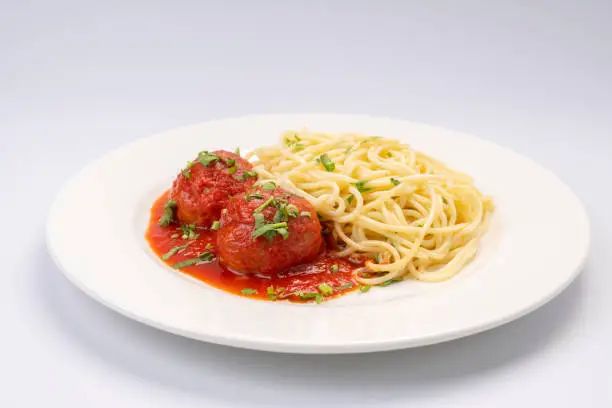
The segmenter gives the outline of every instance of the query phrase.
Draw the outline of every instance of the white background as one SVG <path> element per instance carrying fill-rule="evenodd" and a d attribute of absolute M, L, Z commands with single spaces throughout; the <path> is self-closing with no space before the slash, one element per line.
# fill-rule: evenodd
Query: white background
<path fill-rule="evenodd" d="M 242 407 L 252 406 L 517 407 L 612 407 L 612 182 L 612 2 L 606 1 L 225 1 L 0 1 L 0 203 L 2 271 L 0 286 L 0 407 Z M 89 161 L 125 143 L 151 133 L 205 120 L 246 114 L 287 112 L 362 113 L 408 119 L 468 132 L 517 150 L 553 170 L 584 201 L 592 221 L 592 251 L 583 275 L 559 297 L 529 316 L 490 332 L 441 345 L 403 351 L 353 356 L 294 356 L 232 349 L 183 339 L 134 323 L 95 303 L 69 284 L 49 259 L 44 242 L 46 211 L 64 182 Z M 83 219 L 83 239 L 94 233 Z"/>

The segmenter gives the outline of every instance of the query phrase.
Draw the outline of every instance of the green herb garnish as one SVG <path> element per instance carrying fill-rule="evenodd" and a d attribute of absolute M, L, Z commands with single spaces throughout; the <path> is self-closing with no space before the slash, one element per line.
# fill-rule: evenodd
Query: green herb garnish
<path fill-rule="evenodd" d="M 320 162 L 327 172 L 333 172 L 335 169 L 335 163 L 331 160 L 327 154 L 322 154 L 319 158 L 319 162 Z"/>
<path fill-rule="evenodd" d="M 381 287 L 386 287 L 392 284 L 402 281 L 402 279 L 397 278 L 393 278 L 393 279 L 386 281 L 379 285 Z"/>
<path fill-rule="evenodd" d="M 243 288 L 241 291 L 242 294 L 249 296 L 257 294 L 259 292 L 255 289 L 249 288 Z"/>
<path fill-rule="evenodd" d="M 248 201 L 252 198 L 263 199 L 264 197 L 261 193 L 257 192 L 253 192 L 255 193 L 250 193 L 245 196 L 245 200 Z"/>
<path fill-rule="evenodd" d="M 285 144 L 288 146 L 286 147 L 292 148 L 296 146 L 301 140 L 301 138 L 296 134 L 298 133 L 294 133 L 294 136 L 293 134 L 294 139 L 290 139 L 292 138 L 288 136 L 285 137 Z"/>
<path fill-rule="evenodd" d="M 182 224 L 180 227 L 182 233 L 182 237 L 180 238 L 187 240 L 191 240 L 195 239 L 199 237 L 199 234 L 196 233 L 196 225 L 192 224 Z"/>
<path fill-rule="evenodd" d="M 386 155 L 388 158 L 392 158 L 393 157 L 392 153 L 388 151 L 386 154 Z"/>
<path fill-rule="evenodd" d="M 347 199 L 348 204 L 352 204 L 352 203 L 354 199 L 354 197 L 351 193 Z"/>
<path fill-rule="evenodd" d="M 159 221 L 159 225 L 163 227 L 168 227 L 175 217 L 175 211 L 177 207 L 177 202 L 174 200 L 168 200 L 164 206 L 164 214 L 160 217 Z"/>
<path fill-rule="evenodd" d="M 210 229 L 213 231 L 215 231 L 219 229 L 220 227 L 220 221 L 214 221 L 211 226 Z"/>
<path fill-rule="evenodd" d="M 270 181 L 261 185 L 261 188 L 266 191 L 274 191 L 277 187 L 276 183 Z"/>
<path fill-rule="evenodd" d="M 307 211 L 304 211 L 300 213 L 300 216 L 309 217 L 307 218 L 312 218 L 312 214 L 311 213 Z"/>
<path fill-rule="evenodd" d="M 278 233 L 281 236 L 286 239 L 289 234 L 287 228 L 287 222 L 279 222 L 281 223 L 264 224 L 259 227 L 256 226 L 254 231 L 252 235 L 254 239 L 255 239 L 261 236 L 264 236 L 270 240 L 274 238 L 274 235 Z"/>
<path fill-rule="evenodd" d="M 190 243 L 189 243 L 171 248 L 168 252 L 161 256 L 162 260 L 167 260 L 176 254 L 185 249 L 189 246 Z"/>
<path fill-rule="evenodd" d="M 371 288 L 371 286 L 369 285 L 359 285 L 359 288 L 360 292 L 364 293 L 368 292 Z"/>
<path fill-rule="evenodd" d="M 186 166 L 185 168 L 181 170 L 182 175 L 187 179 L 190 179 L 191 176 L 190 171 L 191 167 L 195 164 L 194 163 L 193 161 L 188 161 Z"/>
<path fill-rule="evenodd" d="M 238 179 L 243 180 L 250 177 L 258 177 L 257 173 L 253 171 L 246 171 L 248 172 L 244 172 Z"/>
<path fill-rule="evenodd" d="M 276 300 L 277 298 L 276 291 L 274 288 L 274 286 L 269 286 L 266 291 L 269 299 L 272 300 Z"/>
<path fill-rule="evenodd" d="M 237 165 L 234 164 L 233 166 L 228 169 L 228 174 L 232 175 L 232 174 L 236 173 L 237 169 L 238 169 Z"/>
<path fill-rule="evenodd" d="M 310 292 L 308 293 L 299 293 L 300 299 L 304 300 L 315 299 L 319 293 L 315 292 Z"/>
<path fill-rule="evenodd" d="M 338 287 L 334 287 L 334 289 L 339 291 L 344 290 L 346 290 L 351 288 L 355 285 L 351 282 L 349 282 L 346 284 Z"/>
<path fill-rule="evenodd" d="M 286 206 L 286 209 L 287 215 L 294 218 L 298 216 L 298 210 L 296 206 L 292 204 L 290 204 Z"/>
<path fill-rule="evenodd" d="M 198 161 L 203 165 L 207 167 L 212 163 L 213 163 L 219 160 L 219 157 L 207 151 L 203 151 L 198 154 Z"/>
<path fill-rule="evenodd" d="M 209 252 L 205 252 L 194 258 L 182 261 L 172 265 L 173 268 L 178 269 L 194 265 L 201 262 L 204 262 L 212 260 L 215 256 L 211 253 Z"/>
<path fill-rule="evenodd" d="M 227 158 L 222 158 L 222 161 L 229 167 L 234 166 L 236 164 L 236 160 L 232 158 L 226 159 Z"/>
<path fill-rule="evenodd" d="M 180 237 L 180 234 L 176 233 L 174 234 L 172 234 L 170 238 L 172 239 L 176 239 L 176 238 Z"/>
<path fill-rule="evenodd" d="M 208 243 L 205 247 L 205 249 L 212 249 L 215 247 L 210 243 Z"/>
<path fill-rule="evenodd" d="M 280 208 L 279 210 L 277 210 L 273 218 L 273 222 L 275 223 L 279 223 L 285 221 L 286 221 L 286 217 L 284 217 L 283 210 L 282 212 Z"/>
<path fill-rule="evenodd" d="M 270 205 L 272 204 L 275 199 L 274 197 L 271 197 L 262 204 L 254 210 L 254 213 L 259 213 L 261 212 Z"/>
<path fill-rule="evenodd" d="M 394 178 L 390 178 L 391 183 L 395 186 L 399 185 L 401 182 L 398 180 Z"/>
<path fill-rule="evenodd" d="M 329 296 L 333 294 L 333 288 L 327 284 L 325 283 L 318 285 L 318 287 L 319 291 L 325 296 Z"/>
<path fill-rule="evenodd" d="M 372 190 L 371 188 L 366 188 L 365 185 L 368 182 L 366 181 L 360 181 L 356 183 L 355 184 L 359 192 L 366 192 Z"/>
<path fill-rule="evenodd" d="M 373 260 L 374 260 L 376 264 L 380 264 L 380 255 L 379 253 L 375 253 L 377 254 L 373 255 Z"/>
<path fill-rule="evenodd" d="M 330 271 L 334 273 L 339 271 L 339 266 L 336 264 L 332 264 L 334 265 L 331 265 L 329 269 L 330 269 Z"/>

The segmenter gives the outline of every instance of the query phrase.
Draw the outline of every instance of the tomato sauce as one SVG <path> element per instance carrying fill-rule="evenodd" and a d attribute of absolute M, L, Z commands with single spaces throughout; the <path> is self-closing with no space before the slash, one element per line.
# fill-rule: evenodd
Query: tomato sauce
<path fill-rule="evenodd" d="M 277 274 L 267 275 L 241 274 L 224 268 L 216 259 L 217 249 L 216 231 L 200 228 L 194 230 L 193 234 L 198 236 L 194 239 L 185 239 L 180 225 L 173 224 L 168 227 L 161 227 L 158 222 L 164 211 L 164 205 L 168 199 L 168 193 L 164 193 L 153 205 L 146 236 L 150 246 L 157 256 L 171 267 L 181 262 L 193 259 L 206 252 L 211 253 L 215 257 L 192 265 L 175 268 L 181 272 L 217 288 L 236 295 L 257 299 L 274 301 L 287 300 L 293 302 L 305 302 L 314 301 L 319 302 L 343 295 L 357 289 L 358 285 L 351 275 L 354 270 L 362 266 L 343 258 L 333 256 L 324 250 L 314 261 L 294 266 Z M 165 259 L 161 258 L 177 247 L 183 248 Z"/>

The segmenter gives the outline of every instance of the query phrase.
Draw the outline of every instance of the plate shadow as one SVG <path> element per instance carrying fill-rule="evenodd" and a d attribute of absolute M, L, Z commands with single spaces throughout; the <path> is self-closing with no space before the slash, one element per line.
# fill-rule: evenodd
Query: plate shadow
<path fill-rule="evenodd" d="M 301 404 L 294 397 L 315 389 L 321 401 L 331 402 L 337 399 L 347 405 L 359 405 L 368 401 L 389 402 L 407 394 L 425 395 L 446 386 L 468 381 L 512 366 L 549 346 L 578 318 L 584 285 L 584 273 L 565 291 L 542 308 L 520 319 L 495 329 L 476 335 L 441 344 L 412 349 L 377 353 L 346 355 L 297 355 L 252 351 L 204 343 L 160 331 L 124 317 L 89 298 L 66 279 L 54 264 L 44 245 L 39 245 L 33 257 L 28 284 L 34 306 L 77 349 L 98 359 L 110 368 L 160 386 L 221 401 L 241 397 L 228 394 L 228 388 L 258 390 L 257 394 L 249 395 L 249 405 L 273 405 L 274 401 L 292 401 L 293 406 Z M 313 401 L 301 401 L 310 405 Z"/>

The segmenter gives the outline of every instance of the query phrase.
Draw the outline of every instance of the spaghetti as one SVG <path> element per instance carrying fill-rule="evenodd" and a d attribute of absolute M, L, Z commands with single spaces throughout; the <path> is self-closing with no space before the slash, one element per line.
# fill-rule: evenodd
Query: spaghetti
<path fill-rule="evenodd" d="M 442 163 L 395 140 L 354 134 L 325 134 L 305 130 L 301 132 L 290 131 L 283 133 L 279 145 L 255 149 L 247 155 L 262 180 L 274 180 L 284 188 L 309 200 L 315 207 L 322 221 L 332 223 L 334 239 L 341 244 L 337 256 L 361 255 L 368 257 L 365 266 L 354 271 L 355 279 L 366 285 L 382 285 L 412 277 L 421 281 L 436 282 L 446 280 L 457 274 L 475 255 L 480 237 L 486 229 L 494 204 L 476 188 L 469 176 L 450 169 Z"/>

